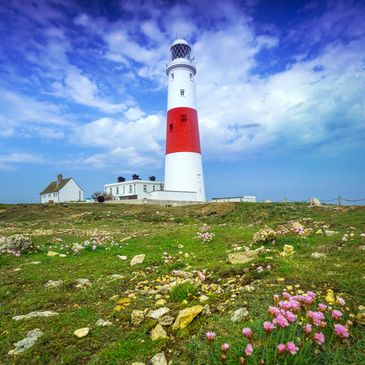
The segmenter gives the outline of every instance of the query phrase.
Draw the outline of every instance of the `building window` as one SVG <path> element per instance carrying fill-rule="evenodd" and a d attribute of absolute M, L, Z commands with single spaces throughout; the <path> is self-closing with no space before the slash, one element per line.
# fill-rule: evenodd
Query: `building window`
<path fill-rule="evenodd" d="M 164 186 L 165 185 L 161 184 L 160 189 L 162 192 L 164 190 Z"/>
<path fill-rule="evenodd" d="M 155 185 L 153 185 L 153 191 L 155 191 Z"/>
<path fill-rule="evenodd" d="M 193 75 L 194 74 L 190 73 L 190 80 L 193 81 Z"/>
<path fill-rule="evenodd" d="M 116 194 L 119 194 L 119 187 L 116 187 Z"/>
<path fill-rule="evenodd" d="M 185 89 L 180 89 L 180 96 L 183 97 L 184 97 L 185 93 Z"/>
<path fill-rule="evenodd" d="M 123 194 L 125 194 L 125 186 L 123 186 Z"/>
<path fill-rule="evenodd" d="M 143 192 L 147 192 L 147 185 L 143 185 Z"/>
<path fill-rule="evenodd" d="M 132 193 L 132 185 L 129 185 L 129 193 Z"/>
<path fill-rule="evenodd" d="M 174 73 L 171 73 L 171 80 L 174 80 Z"/>
<path fill-rule="evenodd" d="M 170 123 L 169 126 L 169 130 L 172 131 L 173 129 L 173 123 Z"/>

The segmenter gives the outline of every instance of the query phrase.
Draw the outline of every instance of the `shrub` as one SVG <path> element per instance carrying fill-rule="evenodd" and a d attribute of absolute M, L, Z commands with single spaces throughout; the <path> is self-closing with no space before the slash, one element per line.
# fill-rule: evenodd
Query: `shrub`
<path fill-rule="evenodd" d="M 181 302 L 185 300 L 190 300 L 197 296 L 198 294 L 198 288 L 192 283 L 181 283 L 183 284 L 178 284 L 174 286 L 170 293 L 170 298 L 174 301 Z"/>

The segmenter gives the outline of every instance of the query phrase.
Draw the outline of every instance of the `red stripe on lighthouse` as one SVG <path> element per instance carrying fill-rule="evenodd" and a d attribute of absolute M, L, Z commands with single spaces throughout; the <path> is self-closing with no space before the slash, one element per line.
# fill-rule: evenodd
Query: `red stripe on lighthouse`
<path fill-rule="evenodd" d="M 167 116 L 167 124 L 166 147 L 166 154 L 177 152 L 192 152 L 201 153 L 199 131 L 197 111 L 193 108 L 181 107 L 169 109 Z"/>

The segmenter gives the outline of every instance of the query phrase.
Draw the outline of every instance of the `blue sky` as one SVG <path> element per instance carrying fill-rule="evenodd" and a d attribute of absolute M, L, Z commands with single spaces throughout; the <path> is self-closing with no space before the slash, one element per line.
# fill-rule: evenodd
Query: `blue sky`
<path fill-rule="evenodd" d="M 296 201 L 315 196 L 325 200 L 341 195 L 353 199 L 365 197 L 365 3 L 361 1 L 208 1 L 112 0 L 108 1 L 8 0 L 0 7 L 0 152 L 0 202 L 38 202 L 40 191 L 60 172 L 66 177 L 72 176 L 85 189 L 87 197 L 121 175 L 127 177 L 135 172 L 144 178 L 151 174 L 163 179 L 166 105 L 166 85 L 165 66 L 169 56 L 169 46 L 176 36 L 186 38 L 191 44 L 197 68 L 197 97 L 207 197 L 247 195 L 255 195 L 260 199 L 280 200 L 285 197 Z"/>

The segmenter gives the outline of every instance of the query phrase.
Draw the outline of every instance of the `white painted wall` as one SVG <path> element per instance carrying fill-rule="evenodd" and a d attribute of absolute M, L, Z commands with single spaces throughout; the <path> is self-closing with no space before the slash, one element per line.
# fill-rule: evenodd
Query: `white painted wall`
<path fill-rule="evenodd" d="M 59 193 L 57 192 L 55 193 L 53 193 L 41 194 L 41 203 L 48 203 L 49 201 L 53 201 L 54 203 L 58 203 L 59 201 Z"/>
<path fill-rule="evenodd" d="M 199 153 L 189 152 L 178 152 L 174 153 L 168 154 L 165 157 L 165 190 L 174 191 L 181 191 L 196 192 L 196 201 L 205 201 L 205 197 L 204 180 L 202 164 L 202 158 Z"/>
<path fill-rule="evenodd" d="M 65 186 L 59 191 L 59 202 L 61 202 L 84 201 L 83 192 L 73 179 L 71 179 L 71 180 L 67 182 Z"/>
<path fill-rule="evenodd" d="M 234 197 L 218 198 L 214 198 L 213 197 L 212 202 L 256 202 L 256 196 L 243 196 L 239 197 Z"/>
<path fill-rule="evenodd" d="M 191 192 L 173 191 L 169 191 L 163 190 L 165 191 L 158 191 L 152 192 L 148 194 L 148 199 L 153 200 L 175 201 L 188 201 L 192 202 L 197 201 L 196 192 Z"/>

